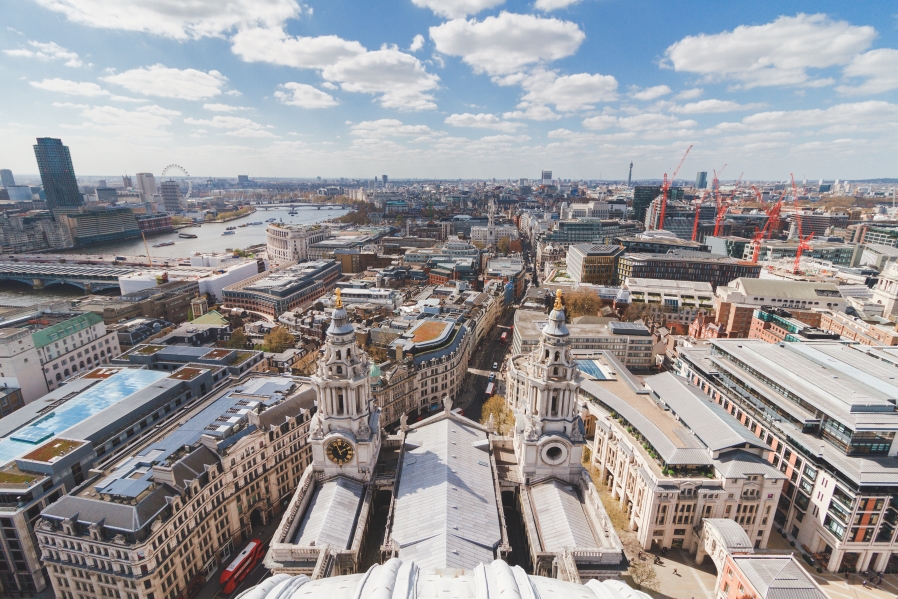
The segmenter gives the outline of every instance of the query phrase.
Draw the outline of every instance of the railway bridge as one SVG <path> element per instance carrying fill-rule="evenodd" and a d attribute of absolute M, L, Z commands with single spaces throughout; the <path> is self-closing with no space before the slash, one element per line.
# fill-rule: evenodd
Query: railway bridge
<path fill-rule="evenodd" d="M 140 267 L 93 265 L 52 264 L 0 261 L 0 281 L 16 281 L 33 286 L 34 289 L 43 289 L 46 285 L 59 284 L 69 284 L 80 288 L 89 293 L 100 290 L 119 287 L 119 277 L 141 270 L 146 270 Z"/>

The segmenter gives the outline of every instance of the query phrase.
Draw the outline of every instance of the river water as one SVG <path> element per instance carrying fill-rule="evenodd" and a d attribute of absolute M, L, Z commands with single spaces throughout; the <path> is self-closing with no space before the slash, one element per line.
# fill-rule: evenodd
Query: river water
<path fill-rule="evenodd" d="M 273 218 L 286 224 L 313 224 L 346 214 L 349 210 L 344 208 L 324 209 L 296 207 L 296 214 L 291 216 L 288 208 L 257 208 L 256 212 L 226 223 L 206 223 L 199 227 L 189 227 L 172 233 L 147 237 L 147 244 L 151 255 L 154 259 L 165 258 L 185 258 L 196 252 L 212 253 L 247 247 L 266 243 L 266 220 Z M 4 281 L 0 286 L 0 306 L 24 306 L 76 299 L 85 295 L 80 289 L 65 285 L 54 285 L 40 291 L 33 290 L 27 285 Z M 138 238 L 126 241 L 103 244 L 60 252 L 61 254 L 141 256 L 147 253 L 142 239 Z M 180 232 L 198 235 L 196 239 L 184 239 L 177 236 Z M 221 235 L 230 226 L 237 227 L 234 235 Z M 152 245 L 172 241 L 174 245 L 156 248 Z M 250 222 L 262 222 L 262 225 L 238 226 Z"/>

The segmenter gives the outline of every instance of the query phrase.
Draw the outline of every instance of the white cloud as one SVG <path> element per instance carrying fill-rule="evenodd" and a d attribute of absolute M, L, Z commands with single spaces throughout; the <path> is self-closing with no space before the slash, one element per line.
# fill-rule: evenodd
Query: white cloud
<path fill-rule="evenodd" d="M 70 51 L 63 47 L 53 42 L 48 42 L 28 41 L 28 45 L 33 49 L 24 49 L 26 48 L 3 50 L 8 56 L 34 58 L 45 61 L 64 61 L 65 66 L 78 68 L 84 65 L 76 52 Z"/>
<path fill-rule="evenodd" d="M 426 71 L 421 62 L 412 55 L 404 53 L 393 47 L 385 47 L 380 50 L 368 52 L 342 60 L 322 70 L 322 76 L 329 81 L 339 83 L 343 90 L 357 93 L 380 94 L 378 100 L 383 107 L 401 110 L 424 110 L 437 108 L 430 91 L 439 87 L 439 77 Z"/>
<path fill-rule="evenodd" d="M 233 129 L 248 128 L 255 128 L 262 129 L 261 125 L 248 118 L 231 116 L 221 116 L 217 115 L 210 119 L 197 119 L 190 117 L 184 119 L 185 123 L 193 125 L 207 126 L 217 128 Z"/>
<path fill-rule="evenodd" d="M 238 111 L 247 110 L 247 107 L 239 106 L 228 105 L 219 103 L 207 103 L 203 104 L 203 108 L 210 111 L 217 112 L 234 112 Z"/>
<path fill-rule="evenodd" d="M 66 127 L 73 129 L 86 129 L 124 136 L 159 137 L 168 137 L 170 133 L 164 128 L 172 123 L 172 118 L 180 113 L 157 106 L 152 105 L 137 108 L 133 111 L 111 106 L 83 106 L 80 115 L 85 122 L 79 125 Z"/>
<path fill-rule="evenodd" d="M 92 82 L 79 82 L 56 78 L 39 81 L 31 81 L 30 85 L 43 90 L 70 95 L 75 95 L 91 97 L 107 96 L 111 93 Z"/>
<path fill-rule="evenodd" d="M 844 85 L 835 88 L 842 94 L 878 94 L 898 88 L 898 50 L 894 49 L 884 48 L 874 50 L 858 55 L 843 69 L 843 76 L 857 78 L 866 78 L 865 82 L 855 87 Z"/>
<path fill-rule="evenodd" d="M 579 2 L 581 0 L 536 0 L 535 5 L 534 5 L 536 9 L 544 11 L 550 11 L 568 7 Z"/>
<path fill-rule="evenodd" d="M 412 0 L 413 4 L 420 7 L 429 9 L 439 16 L 452 19 L 476 14 L 484 10 L 504 4 L 505 0 Z"/>
<path fill-rule="evenodd" d="M 525 102 L 521 102 L 516 108 L 519 110 L 504 113 L 502 118 L 509 119 L 522 119 L 540 121 L 556 120 L 562 118 L 549 107 L 542 105 L 531 105 Z"/>
<path fill-rule="evenodd" d="M 35 0 L 40 4 L 51 10 L 65 14 L 71 21 L 91 27 L 145 32 L 177 39 L 199 38 L 222 35 L 236 29 L 241 29 L 253 26 L 270 27 L 279 25 L 288 19 L 298 17 L 301 13 L 301 5 L 295 0 L 230 0 L 224 6 L 220 0 L 192 0 L 188 2 L 174 2 L 170 0 L 87 0 Z"/>
<path fill-rule="evenodd" d="M 280 89 L 274 92 L 274 96 L 283 104 L 305 108 L 324 108 L 336 106 L 340 103 L 332 96 L 310 85 L 293 82 L 289 82 L 282 85 Z"/>
<path fill-rule="evenodd" d="M 487 17 L 483 21 L 456 19 L 430 28 L 429 32 L 439 52 L 449 55 L 458 56 L 476 72 L 494 75 L 506 75 L 515 73 L 526 67 L 566 57 L 574 54 L 586 37 L 576 23 L 555 19 L 503 12 L 496 16 Z"/>
<path fill-rule="evenodd" d="M 671 93 L 671 88 L 666 85 L 660 85 L 656 86 L 653 86 L 631 94 L 635 99 L 647 101 L 656 99 L 663 96 Z"/>
<path fill-rule="evenodd" d="M 581 73 L 572 75 L 558 76 L 553 72 L 546 72 L 523 80 L 522 87 L 529 92 L 521 99 L 531 104 L 553 104 L 558 111 L 569 112 L 590 108 L 597 102 L 606 102 L 616 100 L 618 83 L 614 76 L 595 74 Z"/>
<path fill-rule="evenodd" d="M 760 103 L 742 104 L 733 101 L 714 99 L 709 99 L 678 106 L 672 106 L 668 108 L 669 112 L 688 114 L 715 113 L 733 112 L 743 110 L 753 110 L 764 106 Z"/>
<path fill-rule="evenodd" d="M 129 70 L 121 73 L 102 77 L 104 81 L 123 86 L 130 91 L 146 95 L 189 100 L 200 100 L 213 97 L 221 94 L 222 88 L 227 83 L 227 78 L 217 71 L 213 70 L 208 72 L 192 69 L 186 69 L 168 68 L 161 64 Z"/>
<path fill-rule="evenodd" d="M 848 64 L 854 56 L 868 47 L 877 34 L 871 26 L 856 26 L 844 21 L 835 21 L 822 14 L 812 15 L 799 14 L 793 17 L 782 16 L 764 25 L 740 26 L 731 31 L 709 35 L 689 36 L 666 48 L 664 64 L 678 71 L 703 75 L 708 81 L 733 80 L 746 87 L 785 85 L 829 85 L 829 79 L 815 79 L 808 73 L 808 69 L 820 69 Z"/>
<path fill-rule="evenodd" d="M 313 37 L 289 36 L 281 27 L 253 28 L 239 31 L 231 39 L 233 52 L 246 62 L 263 62 L 291 67 L 319 69 L 332 65 L 340 60 L 365 53 L 366 49 L 359 42 L 346 40 L 334 35 Z"/>
<path fill-rule="evenodd" d="M 588 129 L 601 130 L 616 126 L 628 131 L 667 131 L 673 129 L 689 129 L 698 125 L 695 120 L 681 120 L 674 116 L 657 113 L 642 113 L 631 116 L 619 117 L 604 115 L 584 119 L 583 126 Z"/>
<path fill-rule="evenodd" d="M 704 90 L 701 88 L 694 88 L 685 90 L 678 93 L 675 98 L 679 100 L 688 100 L 695 99 L 701 96 Z"/>
<path fill-rule="evenodd" d="M 277 136 L 268 131 L 249 127 L 243 128 L 226 132 L 225 134 L 231 136 L 249 138 L 273 138 Z"/>
<path fill-rule="evenodd" d="M 416 52 L 422 48 L 425 44 L 425 40 L 424 35 L 418 34 L 414 36 L 413 40 L 408 49 L 411 52 Z"/>
<path fill-rule="evenodd" d="M 351 126 L 351 134 L 355 136 L 370 138 L 399 137 L 415 137 L 423 135 L 430 135 L 434 133 L 427 125 L 406 125 L 397 119 L 380 119 L 373 121 L 364 121 Z"/>
<path fill-rule="evenodd" d="M 464 127 L 494 129 L 508 132 L 512 132 L 523 125 L 523 123 L 504 121 L 495 115 L 486 113 L 473 114 L 471 113 L 465 113 L 461 114 L 452 114 L 443 121 L 447 124 L 456 127 Z"/>
<path fill-rule="evenodd" d="M 838 104 L 825 109 L 814 109 L 790 111 L 768 111 L 747 116 L 737 123 L 721 123 L 710 130 L 711 133 L 731 131 L 756 131 L 769 130 L 778 131 L 802 128 L 813 128 L 822 133 L 838 133 L 862 131 L 875 132 L 898 130 L 898 104 L 873 100 L 863 102 Z"/>

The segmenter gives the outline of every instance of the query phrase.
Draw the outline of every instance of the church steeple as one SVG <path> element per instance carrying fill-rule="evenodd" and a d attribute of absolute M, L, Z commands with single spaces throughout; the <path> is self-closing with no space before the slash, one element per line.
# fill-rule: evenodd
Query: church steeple
<path fill-rule="evenodd" d="M 313 443 L 313 466 L 326 471 L 338 470 L 345 475 L 344 468 L 355 465 L 358 471 L 370 477 L 380 444 L 379 412 L 374 409 L 369 378 L 371 362 L 366 352 L 358 345 L 354 329 L 342 302 L 340 288 L 335 290 L 335 305 L 315 373 L 310 377 L 317 394 L 317 412 L 311 425 L 310 436 Z"/>

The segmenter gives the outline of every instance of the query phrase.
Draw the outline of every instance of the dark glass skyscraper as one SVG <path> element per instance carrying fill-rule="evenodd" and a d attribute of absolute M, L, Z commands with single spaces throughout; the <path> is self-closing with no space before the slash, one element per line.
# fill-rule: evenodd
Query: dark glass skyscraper
<path fill-rule="evenodd" d="M 707 172 L 702 171 L 697 173 L 695 184 L 695 189 L 707 189 Z"/>
<path fill-rule="evenodd" d="M 50 138 L 38 138 L 34 149 L 39 170 L 49 209 L 54 213 L 58 210 L 73 210 L 83 205 L 83 198 L 78 187 L 68 147 L 63 145 L 60 139 Z"/>

